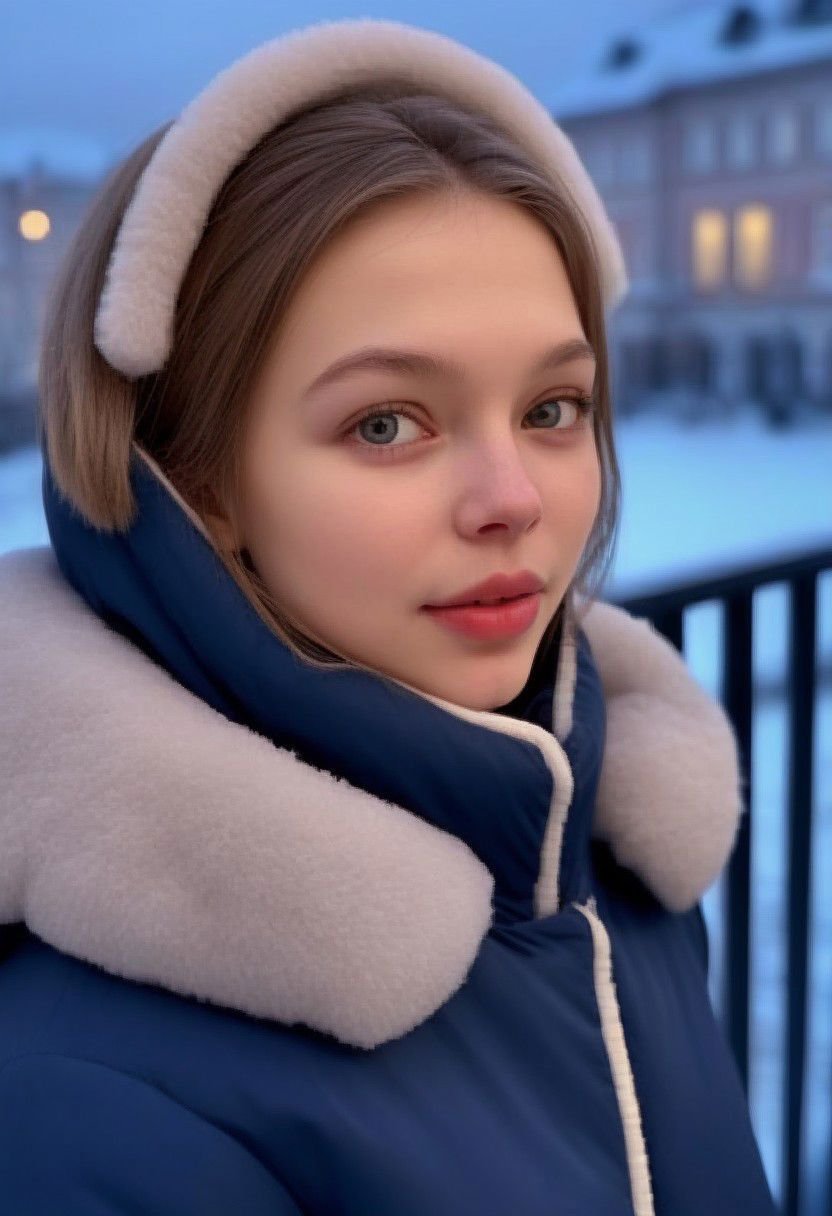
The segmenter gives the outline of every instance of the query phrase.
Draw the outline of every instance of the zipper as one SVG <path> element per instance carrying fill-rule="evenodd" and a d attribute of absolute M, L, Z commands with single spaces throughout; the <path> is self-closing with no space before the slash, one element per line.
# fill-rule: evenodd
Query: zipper
<path fill-rule="evenodd" d="M 623 1127 L 632 1198 L 635 1216 L 655 1216 L 649 1161 L 642 1126 L 641 1115 L 612 973 L 611 942 L 605 926 L 598 913 L 595 895 L 591 895 L 585 904 L 573 903 L 588 921 L 592 934 L 595 993 L 606 1051 L 611 1070 Z"/>

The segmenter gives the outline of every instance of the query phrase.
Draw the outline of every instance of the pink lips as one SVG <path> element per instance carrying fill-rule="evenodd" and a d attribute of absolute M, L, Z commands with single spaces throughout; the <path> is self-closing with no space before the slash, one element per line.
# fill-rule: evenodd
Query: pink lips
<path fill-rule="evenodd" d="M 524 570 L 513 574 L 496 573 L 488 578 L 443 601 L 427 606 L 433 608 L 454 607 L 465 604 L 470 604 L 475 600 L 495 600 L 501 598 L 507 599 L 537 593 L 545 587 L 543 581 L 531 571 Z"/>
<path fill-rule="evenodd" d="M 542 594 L 538 591 L 517 597 L 495 605 L 477 605 L 469 603 L 456 606 L 444 606 L 440 607 L 426 606 L 424 610 L 430 614 L 437 622 L 454 631 L 480 640 L 496 640 L 520 635 L 529 628 L 537 616 Z"/>

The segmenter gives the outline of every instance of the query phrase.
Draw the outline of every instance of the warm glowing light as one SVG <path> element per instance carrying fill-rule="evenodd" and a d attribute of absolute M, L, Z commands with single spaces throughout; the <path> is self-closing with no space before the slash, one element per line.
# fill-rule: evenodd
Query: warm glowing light
<path fill-rule="evenodd" d="M 718 210 L 706 209 L 698 212 L 694 217 L 692 237 L 693 244 L 692 259 L 695 283 L 700 288 L 711 288 L 720 284 L 725 278 L 727 253 L 727 224 L 724 214 Z"/>
<path fill-rule="evenodd" d="M 25 211 L 20 215 L 18 223 L 19 230 L 24 239 L 32 241 L 40 241 L 48 235 L 51 226 L 48 215 L 41 210 L 34 209 Z"/>
<path fill-rule="evenodd" d="M 745 287 L 756 287 L 766 284 L 770 276 L 772 253 L 772 215 L 768 206 L 755 204 L 741 208 L 735 216 L 734 239 L 735 278 Z"/>

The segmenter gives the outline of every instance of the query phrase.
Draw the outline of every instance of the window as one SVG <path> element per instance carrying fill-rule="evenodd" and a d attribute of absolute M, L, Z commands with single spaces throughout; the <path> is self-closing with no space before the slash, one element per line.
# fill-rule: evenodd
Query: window
<path fill-rule="evenodd" d="M 619 177 L 622 182 L 639 185 L 647 184 L 651 180 L 652 160 L 652 149 L 648 136 L 643 133 L 633 134 L 628 138 L 621 141 L 619 145 Z"/>
<path fill-rule="evenodd" d="M 823 99 L 819 102 L 815 113 L 815 146 L 819 158 L 832 161 L 832 97 Z"/>
<path fill-rule="evenodd" d="M 752 41 L 759 35 L 761 24 L 760 15 L 747 5 L 742 4 L 734 7 L 725 21 L 721 34 L 721 42 L 730 45 L 738 45 Z"/>
<path fill-rule="evenodd" d="M 793 107 L 780 106 L 772 111 L 766 128 L 766 150 L 769 161 L 774 164 L 787 164 L 795 158 L 798 152 L 799 134 L 798 116 Z"/>
<path fill-rule="evenodd" d="M 716 145 L 714 122 L 707 118 L 698 118 L 688 123 L 684 130 L 683 145 L 683 156 L 685 167 L 694 173 L 708 172 L 713 169 L 716 163 Z"/>
<path fill-rule="evenodd" d="M 692 261 L 694 284 L 701 289 L 712 289 L 724 282 L 726 276 L 727 254 L 727 223 L 725 215 L 717 209 L 702 209 L 694 215 L 692 233 Z"/>
<path fill-rule="evenodd" d="M 739 209 L 734 216 L 734 278 L 738 285 L 747 288 L 757 288 L 765 285 L 769 281 L 772 267 L 772 214 L 770 208 L 763 204 L 750 204 Z"/>
<path fill-rule="evenodd" d="M 606 70 L 617 70 L 628 67 L 639 58 L 641 51 L 641 45 L 634 39 L 627 37 L 617 39 L 610 45 L 604 65 Z"/>
<path fill-rule="evenodd" d="M 750 115 L 742 113 L 736 113 L 729 118 L 726 131 L 726 159 L 730 167 L 737 169 L 745 169 L 751 167 L 755 160 L 755 137 L 754 124 Z"/>
<path fill-rule="evenodd" d="M 832 200 L 819 202 L 816 208 L 814 218 L 812 249 L 811 274 L 826 281 L 832 281 Z"/>

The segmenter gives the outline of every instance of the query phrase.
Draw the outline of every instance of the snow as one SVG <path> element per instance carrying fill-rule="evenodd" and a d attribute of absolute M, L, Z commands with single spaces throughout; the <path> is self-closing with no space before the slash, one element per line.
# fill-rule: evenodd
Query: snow
<path fill-rule="evenodd" d="M 806 65 L 832 59 L 832 21 L 825 24 L 793 24 L 786 20 L 784 7 L 758 3 L 749 5 L 760 14 L 760 32 L 746 42 L 725 45 L 719 37 L 735 5 L 719 0 L 699 0 L 687 10 L 656 17 L 642 27 L 621 31 L 616 38 L 607 38 L 596 60 L 547 92 L 543 100 L 557 120 L 645 104 L 671 89 L 700 86 L 771 70 Z M 607 70 L 600 66 L 612 41 L 627 37 L 640 45 L 640 54 L 629 66 Z"/>
<path fill-rule="evenodd" d="M 622 472 L 622 522 L 612 589 L 618 597 L 723 568 L 732 569 L 738 561 L 765 561 L 801 552 L 814 545 L 832 545 L 832 422 L 802 423 L 800 429 L 775 432 L 762 425 L 758 411 L 740 406 L 717 423 L 712 418 L 698 426 L 682 427 L 670 418 L 644 413 L 616 425 L 616 449 Z"/>
<path fill-rule="evenodd" d="M 615 562 L 602 598 L 610 599 L 743 562 L 768 560 L 832 544 L 832 420 L 806 421 L 792 431 L 771 431 L 753 408 L 740 402 L 729 414 L 703 410 L 700 425 L 685 425 L 664 413 L 646 413 L 616 422 L 616 446 L 622 478 L 622 517 Z M 780 1097 L 784 1080 L 785 871 L 787 706 L 781 694 L 755 704 L 752 753 L 752 993 L 750 1109 L 766 1171 L 776 1198 L 782 1186 L 780 1155 Z M 809 1057 L 806 1073 L 806 1157 L 810 1190 L 804 1216 L 820 1213 L 824 1166 L 830 1135 L 829 1077 L 832 1073 L 832 869 L 832 685 L 819 687 L 816 708 L 813 868 L 811 900 L 814 951 L 809 982 Z M 40 453 L 29 447 L 0 459 L 0 552 L 49 542 L 40 501 Z M 754 677 L 774 678 L 786 672 L 787 595 L 779 583 L 759 590 L 754 598 Z M 720 645 L 718 605 L 706 603 L 689 609 L 685 618 L 685 659 L 693 673 L 714 696 L 719 696 Z M 722 877 L 702 898 L 711 947 L 710 993 L 717 1008 L 723 953 L 720 917 L 724 891 Z M 818 648 L 821 661 L 832 663 L 832 570 L 819 578 Z"/>

